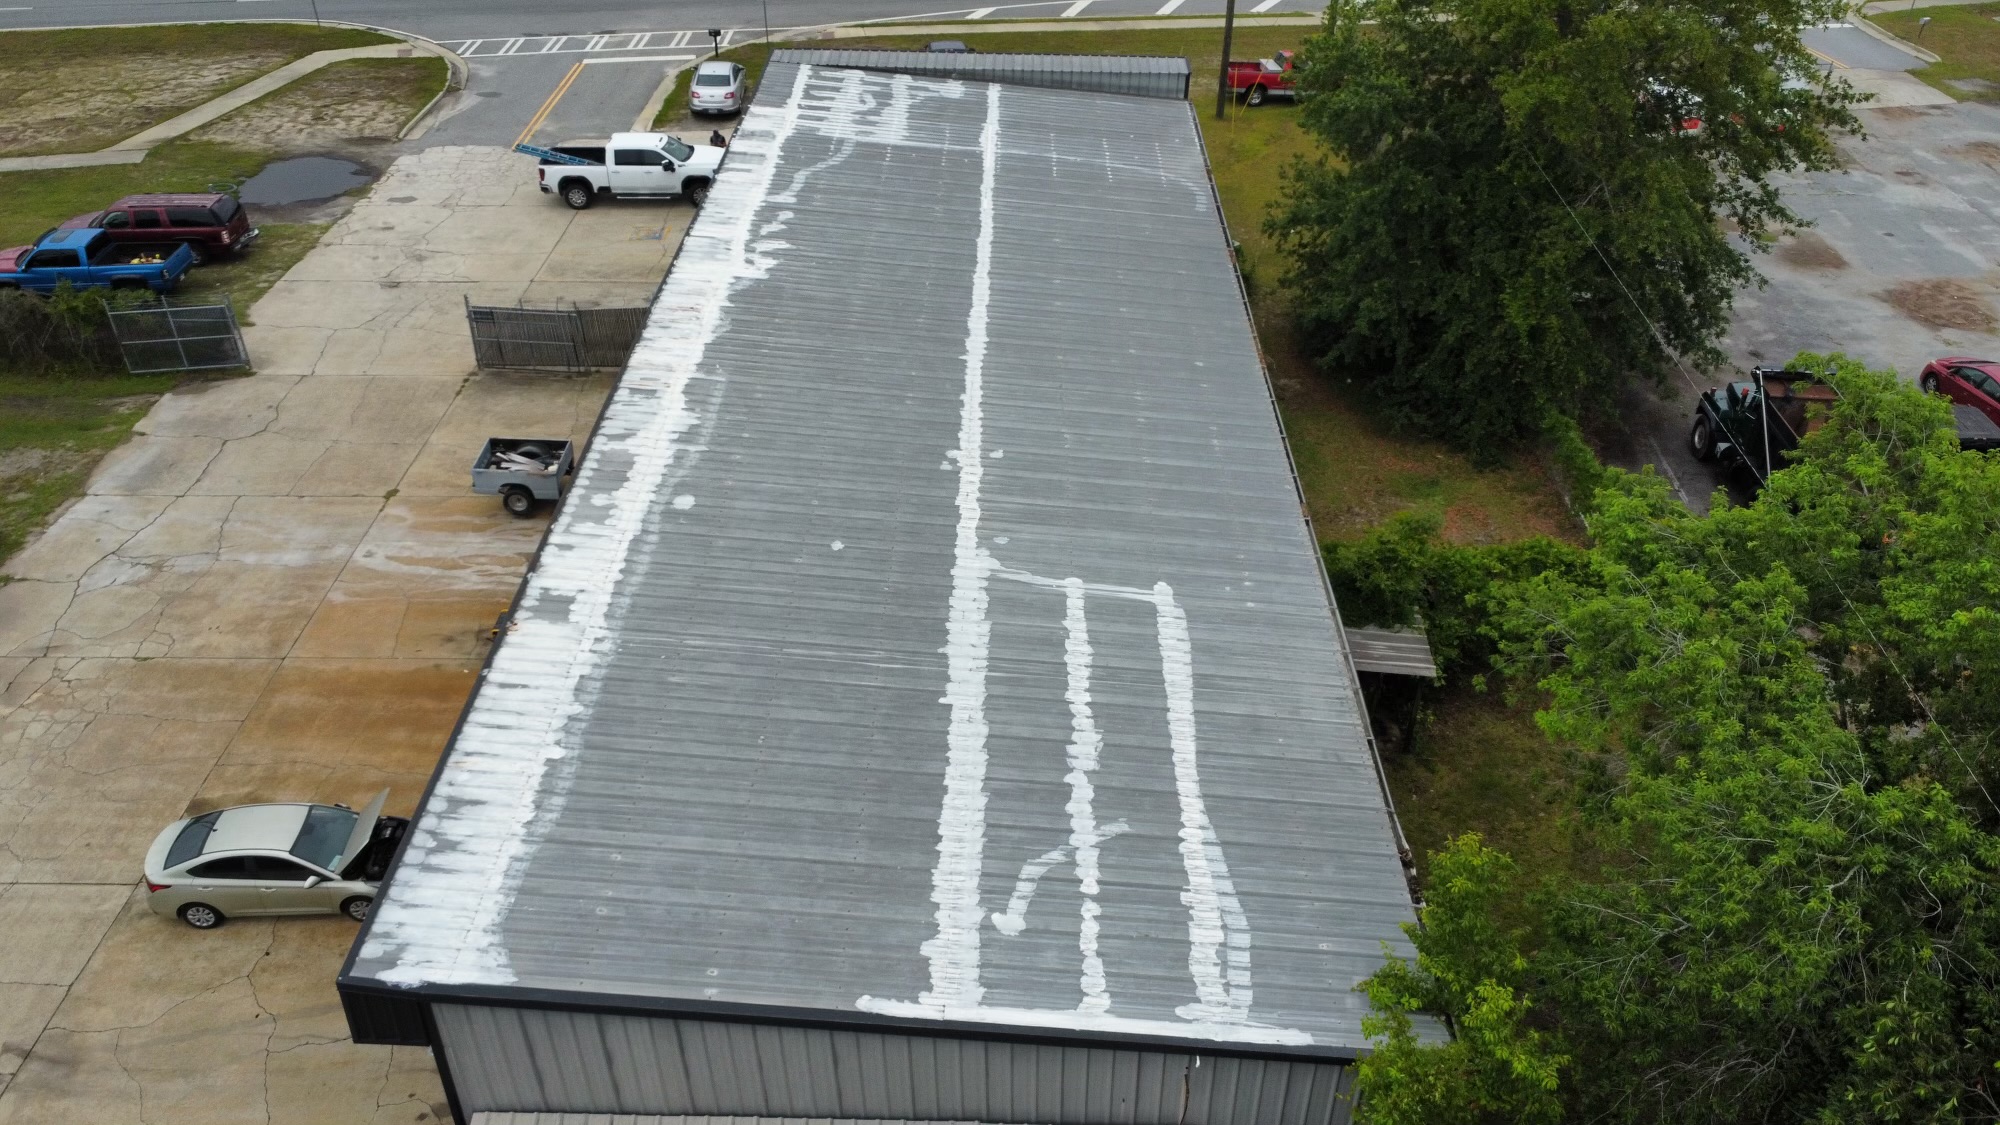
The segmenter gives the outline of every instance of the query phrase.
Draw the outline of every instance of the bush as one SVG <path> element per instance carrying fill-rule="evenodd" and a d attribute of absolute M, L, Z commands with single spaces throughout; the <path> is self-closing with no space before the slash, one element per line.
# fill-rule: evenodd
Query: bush
<path fill-rule="evenodd" d="M 1355 543 L 1330 543 L 1322 546 L 1323 557 L 1346 625 L 1424 628 L 1442 677 L 1485 667 L 1497 649 L 1488 627 L 1495 585 L 1546 573 L 1581 576 L 1587 557 L 1581 549 L 1544 537 L 1493 546 L 1456 546 L 1437 541 L 1440 523 L 1436 517 L 1406 512 Z"/>
<path fill-rule="evenodd" d="M 66 281 L 48 298 L 16 290 L 0 291 L 0 369 L 14 375 L 40 375 L 58 373 L 91 373 L 122 369 L 122 358 L 105 309 L 106 299 L 117 305 L 146 302 L 150 295 L 120 294 L 106 296 L 97 290 L 75 290 Z"/>

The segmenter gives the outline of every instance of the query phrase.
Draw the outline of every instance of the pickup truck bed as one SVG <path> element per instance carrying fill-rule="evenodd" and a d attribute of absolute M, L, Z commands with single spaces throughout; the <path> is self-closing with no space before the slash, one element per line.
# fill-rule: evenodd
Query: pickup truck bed
<path fill-rule="evenodd" d="M 146 287 L 160 293 L 171 291 L 194 264 L 195 253 L 182 243 L 122 243 L 114 241 L 106 231 L 96 228 L 59 228 L 44 235 L 35 245 L 0 250 L 0 287 L 50 293 L 66 283 L 76 289 Z"/>

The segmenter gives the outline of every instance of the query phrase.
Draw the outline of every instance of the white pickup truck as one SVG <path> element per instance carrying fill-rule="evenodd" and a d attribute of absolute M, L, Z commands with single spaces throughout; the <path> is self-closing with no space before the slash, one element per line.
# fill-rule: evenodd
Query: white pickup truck
<path fill-rule="evenodd" d="M 539 157 L 538 172 L 541 191 L 557 193 L 572 209 L 586 209 L 601 195 L 617 198 L 670 198 L 684 196 L 698 208 L 704 201 L 724 153 L 723 148 L 690 145 L 666 133 L 614 133 L 607 143 L 581 141 L 543 149 L 517 144 L 516 151 Z"/>

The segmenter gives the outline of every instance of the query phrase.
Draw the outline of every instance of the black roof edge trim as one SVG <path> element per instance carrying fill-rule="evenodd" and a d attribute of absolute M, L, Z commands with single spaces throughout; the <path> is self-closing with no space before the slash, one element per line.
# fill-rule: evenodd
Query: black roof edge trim
<path fill-rule="evenodd" d="M 410 987 L 393 986 L 343 973 L 336 983 L 341 994 L 371 994 L 427 1003 L 452 1003 L 598 1014 L 678 1018 L 836 1030 L 864 1030 L 906 1035 L 992 1040 L 1035 1045 L 1162 1050 L 1191 1055 L 1346 1065 L 1370 1053 L 1367 1049 L 1329 1045 L 1295 1046 L 1218 1042 L 1162 1036 L 1124 1034 L 1086 1029 L 1056 1030 L 981 1023 L 903 1019 L 862 1012 L 582 992 L 529 987 L 428 984 Z"/>

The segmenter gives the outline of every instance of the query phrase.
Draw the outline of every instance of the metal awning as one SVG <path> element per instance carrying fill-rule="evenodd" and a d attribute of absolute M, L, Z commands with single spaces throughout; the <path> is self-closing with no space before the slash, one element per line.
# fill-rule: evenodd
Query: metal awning
<path fill-rule="evenodd" d="M 1439 674 L 1426 636 L 1421 630 L 1363 627 L 1345 629 L 1354 665 L 1357 670 L 1384 674 L 1417 676 L 1434 679 Z"/>

